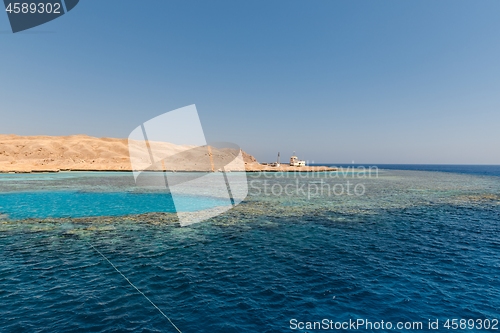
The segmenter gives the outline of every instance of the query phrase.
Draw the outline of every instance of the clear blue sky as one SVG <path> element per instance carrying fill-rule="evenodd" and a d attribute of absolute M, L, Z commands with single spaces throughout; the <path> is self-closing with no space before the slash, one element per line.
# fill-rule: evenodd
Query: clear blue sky
<path fill-rule="evenodd" d="M 312 1 L 268 0 L 262 1 L 82 0 L 75 9 L 60 18 L 24 33 L 11 34 L 6 14 L 0 13 L 0 133 L 61 135 L 84 134 L 96 136 L 125 137 L 139 124 L 159 114 L 196 103 L 208 141 L 228 141 L 236 143 L 262 161 L 274 160 L 278 150 L 285 158 L 295 150 L 300 157 L 318 162 L 355 163 L 435 163 L 500 164 L 500 1 Z"/>

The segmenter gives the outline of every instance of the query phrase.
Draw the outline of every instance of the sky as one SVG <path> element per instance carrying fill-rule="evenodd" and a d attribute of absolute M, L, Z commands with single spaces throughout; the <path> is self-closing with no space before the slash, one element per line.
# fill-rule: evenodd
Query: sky
<path fill-rule="evenodd" d="M 196 104 L 207 140 L 233 142 L 262 162 L 275 160 L 278 151 L 284 160 L 295 151 L 300 158 L 318 163 L 500 164 L 500 1 L 399 1 L 267 0 L 263 1 L 99 0 L 82 0 L 70 13 L 43 25 L 15 35 L 11 32 L 6 13 L 0 15 L 0 134 L 59 135 L 84 134 L 100 137 L 127 137 L 134 128 L 155 116 L 187 105 Z"/>

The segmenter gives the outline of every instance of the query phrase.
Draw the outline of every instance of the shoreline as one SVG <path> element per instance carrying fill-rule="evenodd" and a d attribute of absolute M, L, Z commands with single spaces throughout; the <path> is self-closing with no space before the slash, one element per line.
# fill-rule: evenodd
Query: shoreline
<path fill-rule="evenodd" d="M 289 173 L 300 172 L 327 172 L 338 171 L 341 169 L 324 166 L 286 167 L 287 168 L 275 167 L 266 167 L 266 165 L 261 165 L 261 168 L 246 169 L 245 171 L 238 170 L 234 171 L 230 170 L 226 172 L 245 172 L 249 173 L 268 172 L 285 172 Z M 90 172 L 111 172 L 118 173 L 118 172 L 131 173 L 135 170 L 125 169 L 56 169 L 40 169 L 36 170 L 22 169 L 14 169 L 12 170 L 0 170 L 0 174 L 29 174 L 52 173 Z M 195 173 L 199 172 L 208 173 L 216 173 L 221 171 L 208 172 L 203 170 L 148 170 L 143 172 L 164 172 Z"/>

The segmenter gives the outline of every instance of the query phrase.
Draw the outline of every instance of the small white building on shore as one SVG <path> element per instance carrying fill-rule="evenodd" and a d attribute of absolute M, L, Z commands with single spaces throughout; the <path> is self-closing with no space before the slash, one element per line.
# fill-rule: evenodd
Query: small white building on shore
<path fill-rule="evenodd" d="M 299 160 L 297 156 L 295 156 L 295 153 L 294 151 L 294 156 L 293 154 L 290 158 L 290 166 L 294 166 L 298 167 L 305 166 L 305 160 Z"/>

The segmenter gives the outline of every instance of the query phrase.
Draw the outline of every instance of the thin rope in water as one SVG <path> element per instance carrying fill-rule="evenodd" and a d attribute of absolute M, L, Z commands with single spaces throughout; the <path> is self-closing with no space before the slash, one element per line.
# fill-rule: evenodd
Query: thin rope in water
<path fill-rule="evenodd" d="M 104 258 L 121 276 L 134 288 L 143 296 L 161 313 L 170 323 L 179 333 L 182 333 L 180 329 L 176 326 L 168 316 L 157 306 L 140 290 L 116 267 L 113 263 L 96 248 L 92 244 L 88 242 L 88 244 Z"/>

